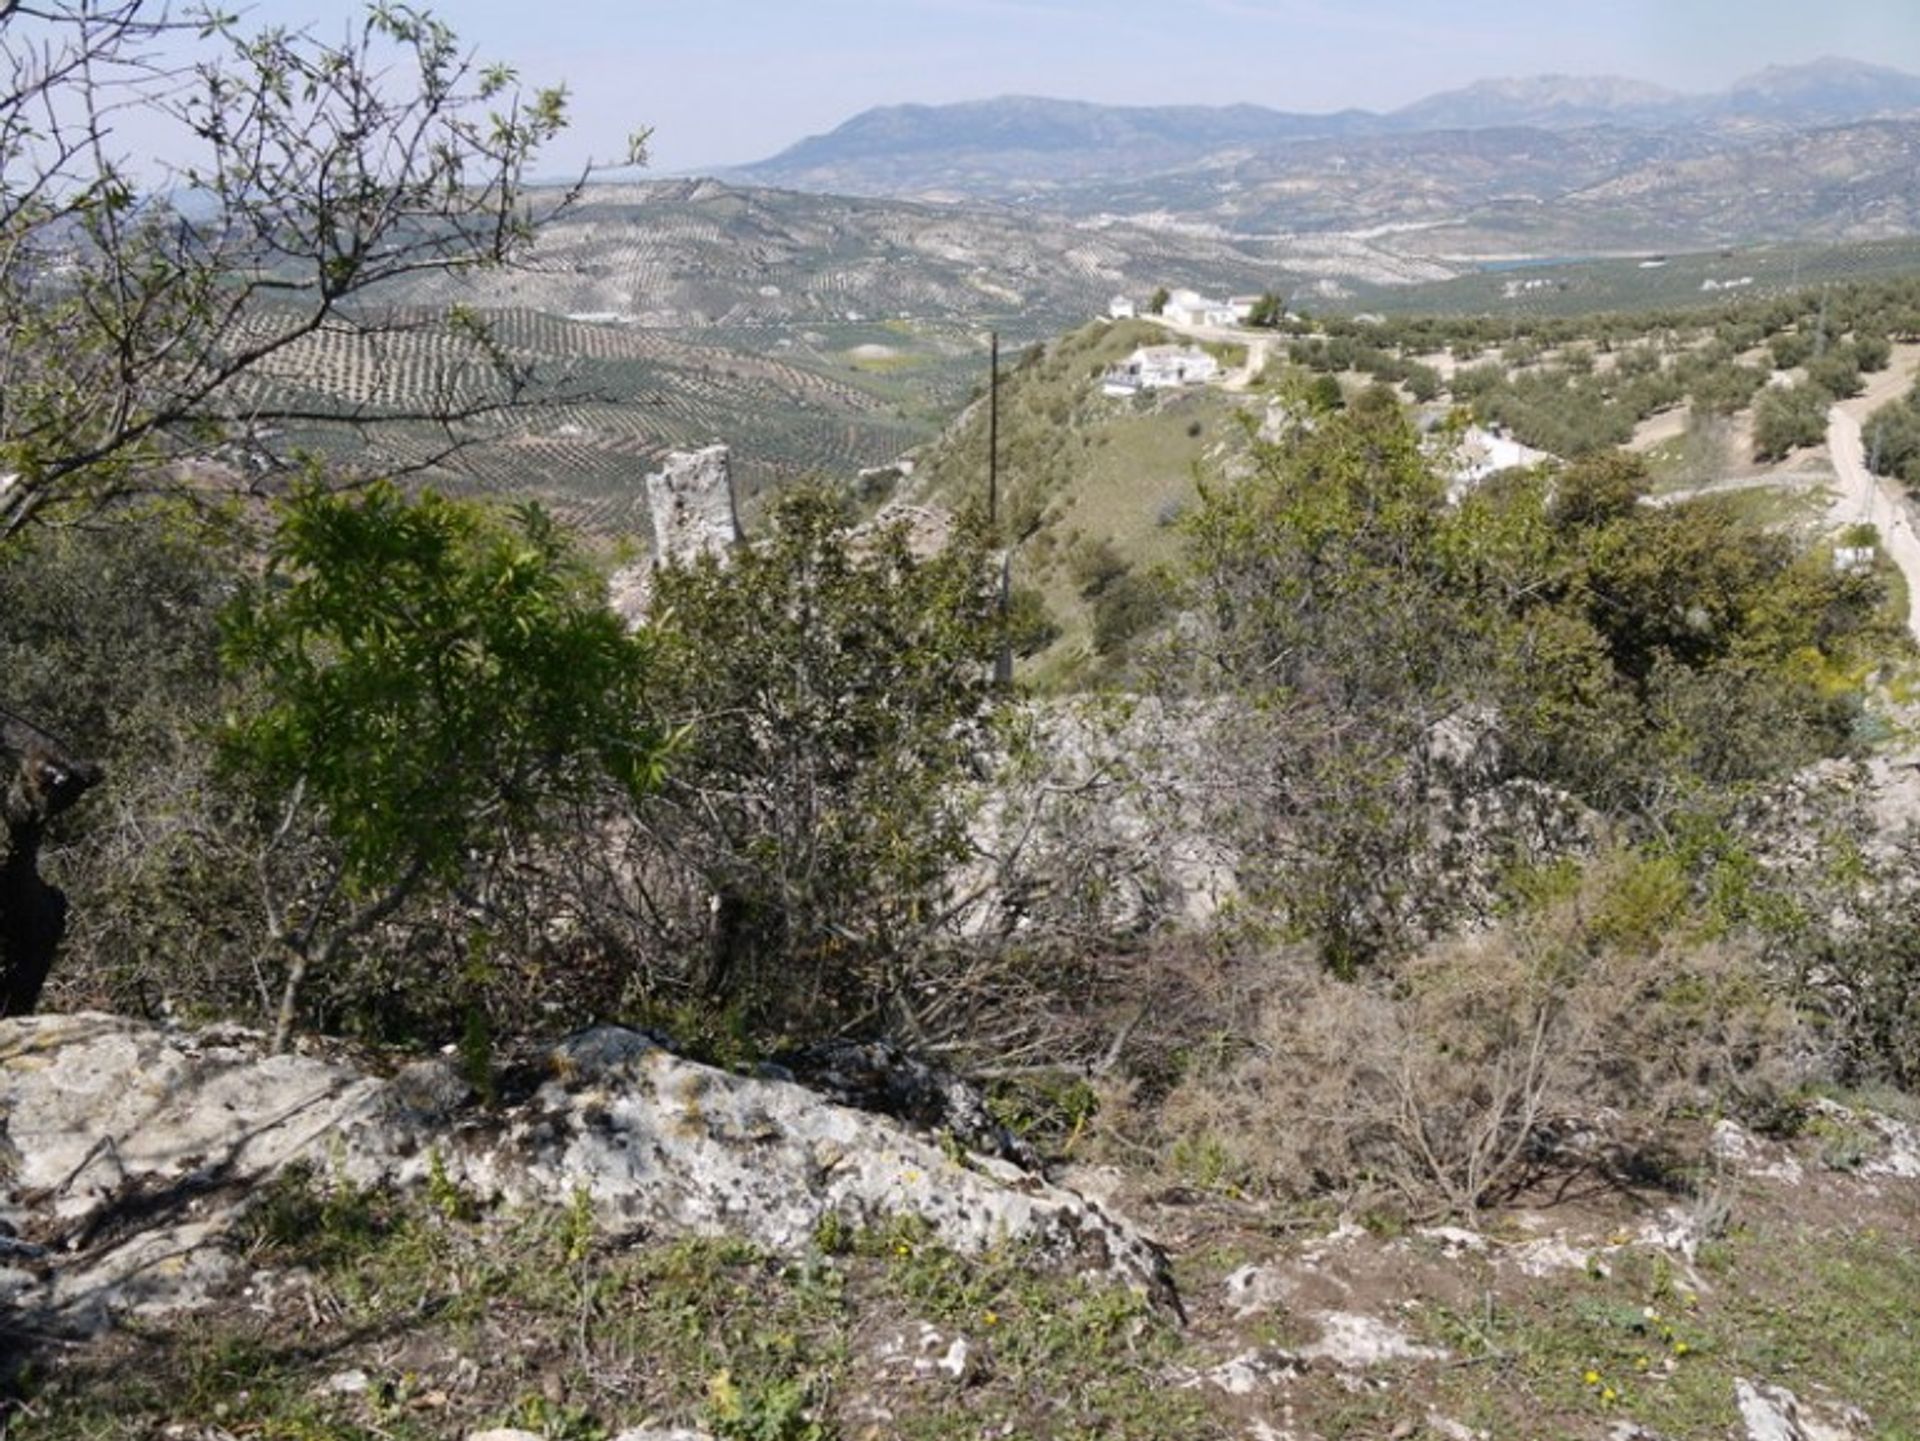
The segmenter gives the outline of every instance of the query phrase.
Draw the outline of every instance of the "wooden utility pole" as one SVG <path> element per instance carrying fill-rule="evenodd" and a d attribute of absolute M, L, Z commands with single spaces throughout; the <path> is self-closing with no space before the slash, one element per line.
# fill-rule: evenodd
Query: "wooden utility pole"
<path fill-rule="evenodd" d="M 994 537 L 998 540 L 998 408 L 999 352 L 997 331 L 990 332 L 989 435 L 988 473 L 989 485 L 989 524 Z"/>
<path fill-rule="evenodd" d="M 998 423 L 999 351 L 997 331 L 990 332 L 990 352 L 988 466 L 989 494 L 989 532 L 996 544 L 1002 543 L 998 528 L 998 470 L 999 466 Z M 999 583 L 998 606 L 1001 628 L 1001 639 L 994 666 L 994 683 L 1002 689 L 1009 688 L 1012 682 L 1012 654 L 1006 624 L 1010 606 L 1011 564 L 1011 543 L 1003 544 Z"/>

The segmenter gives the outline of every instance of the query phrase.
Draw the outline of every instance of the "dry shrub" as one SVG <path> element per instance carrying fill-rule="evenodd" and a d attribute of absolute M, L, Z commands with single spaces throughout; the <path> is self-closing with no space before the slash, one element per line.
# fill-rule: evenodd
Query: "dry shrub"
<path fill-rule="evenodd" d="M 1719 943 L 1646 947 L 1595 940 L 1595 921 L 1607 911 L 1584 896 L 1482 935 L 1429 948 L 1395 969 L 1346 982 L 1298 961 L 1279 963 L 1237 1060 L 1186 1076 L 1152 1118 L 1161 1143 L 1192 1179 L 1288 1198 L 1389 1190 L 1415 1214 L 1466 1213 L 1505 1200 L 1554 1169 L 1622 1165 L 1655 1152 L 1674 1118 L 1709 1107 L 1762 1115 L 1803 1079 L 1809 1048 L 1791 1010 L 1766 992 L 1748 955 Z"/>

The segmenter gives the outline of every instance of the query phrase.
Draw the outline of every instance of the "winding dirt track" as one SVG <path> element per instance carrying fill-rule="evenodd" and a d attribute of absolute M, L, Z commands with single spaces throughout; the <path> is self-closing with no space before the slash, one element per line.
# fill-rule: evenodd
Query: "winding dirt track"
<path fill-rule="evenodd" d="M 1828 523 L 1835 527 L 1868 522 L 1878 528 L 1882 550 L 1901 571 L 1907 583 L 1909 598 L 1907 625 L 1916 642 L 1920 642 L 1920 534 L 1916 533 L 1912 504 L 1899 484 L 1873 475 L 1867 467 L 1861 424 L 1874 410 L 1903 394 L 1912 382 L 1915 361 L 1910 347 L 1903 347 L 1893 364 L 1874 378 L 1863 395 L 1835 405 L 1829 410 L 1827 440 L 1836 478 L 1833 501 L 1828 510 Z"/>

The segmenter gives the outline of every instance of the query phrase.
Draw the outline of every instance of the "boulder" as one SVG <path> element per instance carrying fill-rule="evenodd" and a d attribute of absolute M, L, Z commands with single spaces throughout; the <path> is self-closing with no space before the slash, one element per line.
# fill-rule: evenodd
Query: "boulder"
<path fill-rule="evenodd" d="M 100 1014 L 0 1021 L 0 1116 L 17 1158 L 0 1182 L 0 1233 L 20 1239 L 2 1257 L 14 1306 L 44 1327 L 93 1331 L 122 1311 L 188 1308 L 219 1296 L 235 1265 L 222 1243 L 254 1190 L 293 1164 L 362 1187 L 419 1185 L 435 1174 L 483 1199 L 530 1207 L 589 1197 L 602 1228 L 622 1236 L 735 1234 L 777 1252 L 803 1252 L 827 1224 L 862 1227 L 918 1216 L 937 1242 L 968 1254 L 1016 1241 L 1044 1260 L 1172 1298 L 1164 1257 L 1142 1234 L 1095 1203 L 994 1156 L 975 1156 L 899 1120 L 836 1103 L 786 1078 L 737 1075 L 686 1060 L 643 1033 L 605 1026 L 569 1038 L 547 1056 L 544 1077 L 525 1098 L 489 1111 L 470 1099 L 449 1068 L 411 1067 L 386 1079 L 342 1059 L 268 1054 L 260 1035 L 231 1029 L 192 1034 Z"/>

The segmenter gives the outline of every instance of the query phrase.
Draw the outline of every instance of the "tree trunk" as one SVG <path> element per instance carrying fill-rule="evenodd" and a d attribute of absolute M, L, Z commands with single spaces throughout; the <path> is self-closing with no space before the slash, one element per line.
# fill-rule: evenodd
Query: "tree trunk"
<path fill-rule="evenodd" d="M 48 823 L 102 780 L 100 767 L 72 757 L 56 740 L 19 719 L 0 711 L 0 818 L 5 825 L 4 850 L 0 850 L 0 1016 L 20 1016 L 34 1012 L 65 933 L 68 908 L 64 893 L 41 878 L 37 863 Z"/>

